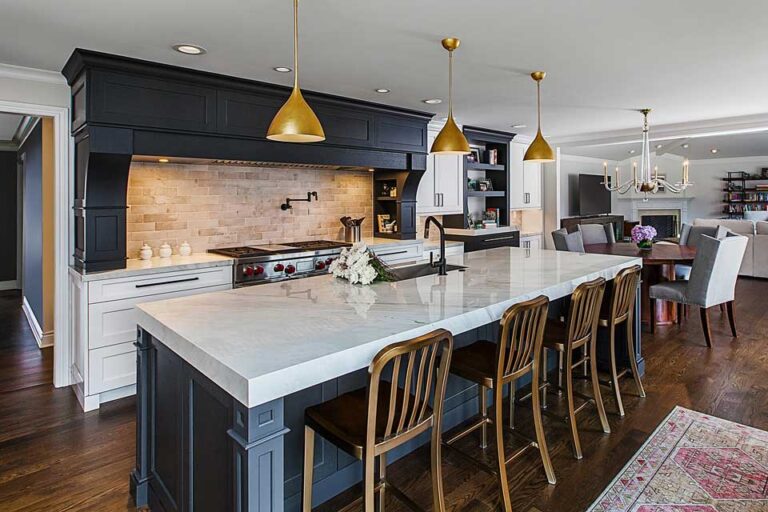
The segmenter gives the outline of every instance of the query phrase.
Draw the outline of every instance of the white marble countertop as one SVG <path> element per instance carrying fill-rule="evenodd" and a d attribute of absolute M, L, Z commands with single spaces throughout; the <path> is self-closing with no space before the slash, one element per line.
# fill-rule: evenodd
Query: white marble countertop
<path fill-rule="evenodd" d="M 233 259 L 225 256 L 209 253 L 197 253 L 189 256 L 174 255 L 169 258 L 154 257 L 149 260 L 131 259 L 126 260 L 126 268 L 99 272 L 83 273 L 71 267 L 70 272 L 85 282 L 126 277 L 138 276 L 166 272 L 233 265 Z"/>
<path fill-rule="evenodd" d="M 138 324 L 169 348 L 245 405 L 252 407 L 368 366 L 375 354 L 386 345 L 442 328 L 458 334 L 498 320 L 506 309 L 513 304 L 543 294 L 553 299 L 569 295 L 579 283 L 601 276 L 610 280 L 621 268 L 642 263 L 642 259 L 613 256 L 504 247 L 448 257 L 449 263 L 467 265 L 467 272 L 452 271 L 446 276 L 430 276 L 394 283 L 382 282 L 365 287 L 346 283 L 329 275 L 141 304 L 137 308 Z"/>
<path fill-rule="evenodd" d="M 446 234 L 468 236 L 484 236 L 515 231 L 519 231 L 518 226 L 500 226 L 502 227 L 489 228 L 471 229 L 449 228 L 445 228 Z"/>

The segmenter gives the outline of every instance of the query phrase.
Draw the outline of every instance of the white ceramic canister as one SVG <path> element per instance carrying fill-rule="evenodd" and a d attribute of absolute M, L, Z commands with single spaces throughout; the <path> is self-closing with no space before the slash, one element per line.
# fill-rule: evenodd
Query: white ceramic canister
<path fill-rule="evenodd" d="M 160 246 L 159 253 L 160 258 L 170 258 L 172 254 L 172 249 L 171 247 L 168 243 L 164 243 Z"/>
<path fill-rule="evenodd" d="M 141 248 L 140 253 L 139 255 L 141 260 L 149 260 L 151 259 L 153 255 L 153 251 L 151 247 L 146 243 L 145 242 Z"/>
<path fill-rule="evenodd" d="M 179 250 L 179 254 L 182 256 L 190 256 L 192 253 L 192 249 L 190 244 L 186 241 L 185 241 L 180 245 Z"/>

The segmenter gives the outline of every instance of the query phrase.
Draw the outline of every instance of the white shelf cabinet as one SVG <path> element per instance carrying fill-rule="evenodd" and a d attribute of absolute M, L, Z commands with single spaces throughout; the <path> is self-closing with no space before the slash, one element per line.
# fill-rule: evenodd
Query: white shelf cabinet
<path fill-rule="evenodd" d="M 71 368 L 74 384 L 73 388 L 84 410 L 89 411 L 99 408 L 101 403 L 135 394 L 136 372 L 136 351 L 134 344 L 136 337 L 137 325 L 134 307 L 138 304 L 215 291 L 232 289 L 232 265 L 222 266 L 172 271 L 140 276 L 133 276 L 91 281 L 84 281 L 77 272 L 70 272 L 70 291 L 73 363 Z"/>
<path fill-rule="evenodd" d="M 511 165 L 510 166 L 510 199 L 511 209 L 537 209 L 542 207 L 542 166 L 540 163 L 524 162 L 523 158 L 528 145 L 519 143 L 512 141 L 510 144 Z"/>
<path fill-rule="evenodd" d="M 463 213 L 464 188 L 466 188 L 463 182 L 463 157 L 458 155 L 440 155 L 428 154 L 427 159 L 427 168 L 421 179 L 417 193 L 417 214 L 437 214 L 442 215 Z M 439 132 L 431 128 L 428 132 L 428 148 L 430 148 Z"/>

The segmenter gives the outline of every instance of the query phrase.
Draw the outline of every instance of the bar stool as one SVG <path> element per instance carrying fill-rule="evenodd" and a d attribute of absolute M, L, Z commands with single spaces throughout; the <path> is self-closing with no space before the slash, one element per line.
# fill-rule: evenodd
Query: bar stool
<path fill-rule="evenodd" d="M 609 333 L 610 353 L 610 365 L 611 381 L 600 382 L 611 387 L 614 393 L 619 415 L 623 417 L 625 413 L 619 383 L 621 378 L 631 373 L 638 393 L 641 398 L 646 396 L 639 374 L 633 337 L 634 325 L 634 309 L 638 284 L 640 280 L 641 268 L 638 264 L 621 270 L 614 279 L 609 308 L 603 308 L 600 314 L 599 326 L 608 329 Z M 630 367 L 618 372 L 616 360 L 616 344 L 615 339 L 617 327 L 623 323 L 626 327 L 626 343 Z"/>
<path fill-rule="evenodd" d="M 555 386 L 548 381 L 546 371 L 543 373 L 544 381 L 541 386 L 543 408 L 546 413 L 564 420 L 570 425 L 575 458 L 579 459 L 583 458 L 577 426 L 576 414 L 589 404 L 594 402 L 596 406 L 604 433 L 611 433 L 601 396 L 596 364 L 596 337 L 600 310 L 606 282 L 602 277 L 591 281 L 580 284 L 574 291 L 571 297 L 567 323 L 551 319 L 547 321 L 544 334 L 542 361 L 542 367 L 547 369 L 547 350 L 553 350 L 564 355 L 564 369 L 560 366 L 558 380 L 559 384 Z M 568 408 L 568 415 L 564 418 L 556 416 L 546 409 L 546 394 L 550 386 L 565 392 Z M 586 363 L 590 364 L 591 378 L 594 396 L 592 397 L 574 391 L 573 386 L 574 380 L 573 369 Z M 581 406 L 575 408 L 574 395 L 586 400 Z M 576 351 L 583 348 L 583 353 L 580 360 L 573 362 Z M 565 374 L 565 381 L 563 386 L 563 370 Z"/>
<path fill-rule="evenodd" d="M 420 509 L 415 503 L 386 479 L 386 454 L 431 428 L 431 464 L 433 495 L 433 511 L 445 511 L 441 466 L 441 428 L 442 410 L 453 342 L 452 335 L 443 328 L 419 337 L 387 346 L 375 356 L 368 369 L 368 386 L 342 395 L 329 401 L 307 408 L 305 412 L 305 432 L 303 486 L 303 512 L 311 511 L 315 432 L 354 457 L 363 462 L 364 512 L 374 512 L 375 493 L 379 492 L 379 510 L 384 511 L 385 489 L 391 489 L 394 495 L 411 508 Z M 379 478 L 375 480 L 375 464 L 378 456 Z M 391 369 L 391 381 L 382 379 Z M 360 502 L 358 498 L 350 507 Z"/>
<path fill-rule="evenodd" d="M 494 467 L 490 467 L 473 457 L 453 447 L 457 452 L 470 459 L 481 467 L 496 475 L 499 481 L 504 511 L 511 511 L 511 502 L 506 473 L 506 465 L 532 446 L 538 448 L 548 481 L 552 484 L 557 483 L 547 448 L 537 393 L 532 396 L 536 441 L 525 438 L 514 430 L 514 393 L 517 380 L 532 372 L 533 389 L 537 388 L 540 381 L 541 362 L 540 358 L 543 334 L 547 316 L 549 301 L 547 297 L 541 296 L 535 299 L 513 305 L 504 314 L 500 322 L 500 335 L 498 343 L 479 341 L 454 352 L 450 372 L 478 384 L 480 411 L 479 418 L 466 429 L 445 440 L 449 446 L 479 428 L 483 434 L 481 448 L 487 448 L 487 424 L 493 424 L 496 438 L 496 459 Z M 524 439 L 528 444 L 517 451 L 508 459 L 505 454 L 503 435 L 504 430 Z M 506 429 L 502 417 L 503 390 L 507 383 L 510 387 L 510 425 Z M 493 419 L 487 415 L 487 391 L 490 387 L 493 391 Z"/>

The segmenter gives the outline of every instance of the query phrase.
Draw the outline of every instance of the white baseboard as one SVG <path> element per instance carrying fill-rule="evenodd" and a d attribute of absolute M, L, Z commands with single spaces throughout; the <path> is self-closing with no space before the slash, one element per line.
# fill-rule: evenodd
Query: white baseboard
<path fill-rule="evenodd" d="M 53 347 L 54 343 L 54 335 L 53 331 L 43 332 L 25 296 L 24 298 L 23 296 L 22 309 L 27 319 L 39 348 Z"/>
<path fill-rule="evenodd" d="M 0 284 L 0 291 L 21 289 L 17 280 L 12 280 L 14 281 L 1 281 Z"/>

